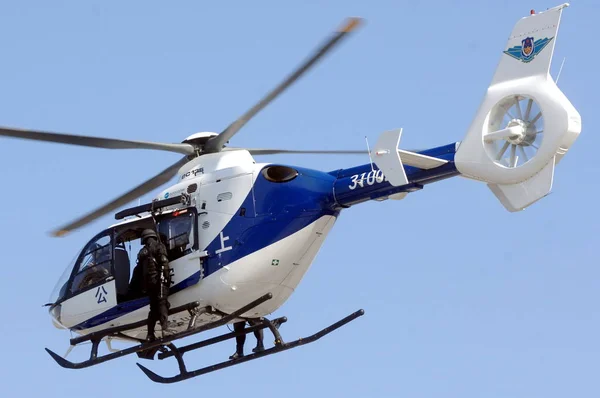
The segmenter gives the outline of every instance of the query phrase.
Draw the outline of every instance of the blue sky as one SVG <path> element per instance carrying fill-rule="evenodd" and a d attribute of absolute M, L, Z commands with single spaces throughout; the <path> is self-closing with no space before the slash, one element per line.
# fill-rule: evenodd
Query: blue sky
<path fill-rule="evenodd" d="M 562 58 L 567 57 L 559 85 L 582 115 L 583 133 L 556 170 L 553 194 L 521 213 L 507 213 L 484 184 L 458 178 L 437 183 L 400 201 L 364 204 L 344 211 L 308 274 L 291 299 L 274 315 L 290 318 L 280 331 L 288 340 L 307 335 L 361 307 L 367 315 L 314 344 L 167 387 L 150 382 L 135 366 L 136 356 L 78 371 L 63 370 L 43 351 L 45 346 L 63 354 L 70 334 L 54 329 L 43 305 L 64 268 L 87 240 L 113 221 L 109 215 L 63 239 L 50 238 L 47 232 L 130 188 L 178 159 L 179 155 L 148 151 L 108 151 L 0 138 L 0 179 L 5 193 L 0 197 L 3 282 L 0 287 L 3 390 L 21 396 L 123 396 L 142 393 L 147 397 L 183 394 L 242 396 L 283 395 L 287 397 L 321 396 L 418 397 L 533 397 L 598 396 L 597 369 L 600 352 L 598 232 L 596 148 L 600 146 L 597 130 L 598 59 L 595 29 L 600 4 L 592 0 L 576 0 L 564 11 L 552 72 L 555 77 Z M 488 85 L 514 23 L 532 9 L 541 10 L 560 4 L 548 1 L 445 2 L 353 1 L 285 2 L 40 1 L 0 3 L 0 125 L 140 140 L 179 142 L 196 131 L 220 131 L 283 78 L 347 16 L 364 16 L 367 24 L 249 124 L 231 142 L 236 146 L 306 149 L 363 149 L 365 134 L 373 143 L 383 130 L 404 127 L 401 148 L 438 146 L 462 139 Z M 367 163 L 365 156 L 280 156 L 258 158 L 327 170 Z M 189 356 L 190 367 L 221 361 L 233 352 L 232 341 Z M 148 367 L 166 374 L 175 373 L 175 363 L 148 363 Z"/>

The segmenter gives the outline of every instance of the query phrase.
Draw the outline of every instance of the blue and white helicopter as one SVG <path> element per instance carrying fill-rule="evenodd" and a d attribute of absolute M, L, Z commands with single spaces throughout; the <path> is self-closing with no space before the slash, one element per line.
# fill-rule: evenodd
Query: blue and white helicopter
<path fill-rule="evenodd" d="M 508 211 L 520 211 L 550 193 L 554 169 L 581 132 L 581 116 L 554 82 L 549 73 L 562 11 L 568 4 L 522 18 L 514 26 L 489 87 L 463 141 L 415 152 L 398 149 L 402 129 L 383 132 L 371 151 L 310 151 L 235 148 L 224 146 L 249 121 L 361 23 L 357 18 L 350 19 L 288 78 L 221 133 L 197 132 L 178 144 L 130 141 L 5 128 L 0 128 L 0 135 L 19 138 L 110 149 L 149 149 L 181 153 L 185 156 L 162 172 L 109 203 L 54 232 L 59 237 L 125 205 L 177 177 L 177 183 L 160 192 L 152 202 L 117 212 L 117 223 L 95 235 L 72 262 L 59 281 L 48 306 L 54 325 L 77 333 L 64 358 L 46 349 L 59 365 L 73 369 L 84 368 L 134 353 L 145 359 L 176 357 L 180 374 L 165 378 L 138 364 L 151 380 L 164 383 L 175 382 L 310 343 L 364 314 L 362 309 L 309 337 L 285 343 L 278 330 L 285 318 L 271 320 L 266 318 L 286 302 L 305 275 L 342 210 L 367 201 L 399 200 L 430 183 L 457 176 L 483 181 Z M 167 247 L 173 281 L 169 298 L 171 305 L 168 328 L 162 338 L 147 342 L 146 320 L 149 309 L 148 297 L 139 296 L 131 287 L 130 278 L 140 246 L 140 232 L 148 227 L 156 230 Z M 173 342 L 232 322 L 249 319 L 259 321 L 243 333 L 266 328 L 274 334 L 275 344 L 266 350 L 189 372 L 183 360 L 183 353 L 236 337 L 234 332 L 177 348 Z M 372 162 L 357 167 L 326 172 L 280 164 L 257 163 L 252 156 L 281 153 L 368 153 Z M 65 359 L 72 347 L 91 341 L 90 358 L 78 364 Z M 128 348 L 113 349 L 113 340 L 134 344 Z M 106 342 L 107 353 L 98 355 L 100 342 Z"/>

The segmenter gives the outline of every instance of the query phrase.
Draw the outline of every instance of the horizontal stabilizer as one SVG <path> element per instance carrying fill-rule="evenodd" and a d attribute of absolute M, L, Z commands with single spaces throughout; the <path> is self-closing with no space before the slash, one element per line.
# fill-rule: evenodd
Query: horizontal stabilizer
<path fill-rule="evenodd" d="M 449 161 L 442 159 L 404 150 L 398 150 L 401 160 L 404 165 L 410 166 L 422 169 L 431 169 L 442 166 Z"/>

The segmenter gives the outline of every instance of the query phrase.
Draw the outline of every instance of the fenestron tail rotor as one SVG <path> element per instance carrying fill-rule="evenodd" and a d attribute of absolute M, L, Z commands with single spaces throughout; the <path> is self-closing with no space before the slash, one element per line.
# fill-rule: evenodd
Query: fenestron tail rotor
<path fill-rule="evenodd" d="M 535 157 L 543 139 L 544 119 L 540 106 L 531 98 L 523 95 L 516 95 L 507 98 L 496 105 L 490 113 L 488 132 L 483 137 L 487 153 L 493 159 L 496 164 L 509 168 L 519 167 Z"/>

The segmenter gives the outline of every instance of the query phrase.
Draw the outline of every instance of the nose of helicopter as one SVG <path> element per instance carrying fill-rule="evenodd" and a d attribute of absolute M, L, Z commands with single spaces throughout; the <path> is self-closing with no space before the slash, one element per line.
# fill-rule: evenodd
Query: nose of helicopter
<path fill-rule="evenodd" d="M 50 318 L 51 316 L 52 324 L 58 329 L 66 329 L 66 327 L 65 326 L 61 324 L 60 318 L 61 312 L 61 305 L 59 304 L 55 304 L 50 307 L 49 312 Z"/>

